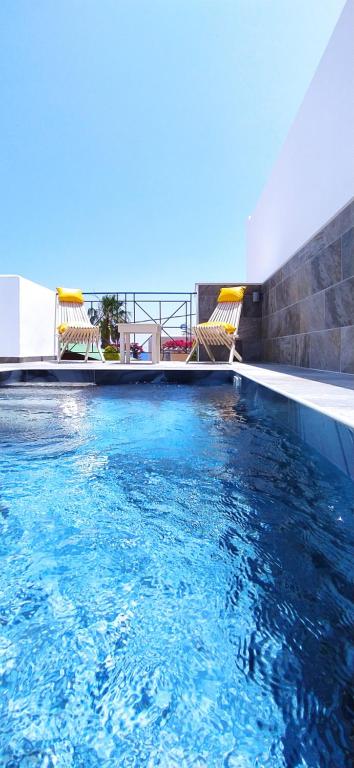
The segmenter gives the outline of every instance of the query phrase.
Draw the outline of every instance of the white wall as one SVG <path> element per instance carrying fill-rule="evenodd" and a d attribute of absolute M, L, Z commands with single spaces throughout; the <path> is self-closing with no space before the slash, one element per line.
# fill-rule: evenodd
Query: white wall
<path fill-rule="evenodd" d="M 55 292 L 51 290 L 17 275 L 0 275 L 0 357 L 31 358 L 52 357 L 55 353 L 55 336 L 54 332 L 55 318 Z"/>
<path fill-rule="evenodd" d="M 11 275 L 0 275 L 0 357 L 20 357 L 20 352 L 19 310 L 19 276 Z"/>
<path fill-rule="evenodd" d="M 55 355 L 54 345 L 55 331 L 55 292 L 41 285 L 32 282 L 22 277 L 20 279 L 20 357 L 46 357 Z"/>
<path fill-rule="evenodd" d="M 345 206 L 354 195 L 354 68 L 353 45 L 354 23 L 354 0 L 348 0 L 346 4 L 273 170 L 269 180 L 247 225 L 247 281 L 252 282 L 263 282 L 285 262 L 341 209 Z"/>

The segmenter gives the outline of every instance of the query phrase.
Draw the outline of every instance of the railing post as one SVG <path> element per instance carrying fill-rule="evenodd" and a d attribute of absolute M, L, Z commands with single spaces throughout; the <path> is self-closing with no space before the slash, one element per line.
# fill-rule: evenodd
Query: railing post
<path fill-rule="evenodd" d="M 161 332 L 162 328 L 161 319 L 162 315 L 161 310 L 161 300 L 159 300 L 159 316 L 160 334 L 160 357 L 161 355 Z"/>
<path fill-rule="evenodd" d="M 133 321 L 135 324 L 136 320 L 136 295 L 134 291 L 133 296 Z M 134 344 L 136 341 L 136 335 L 134 332 Z"/>
<path fill-rule="evenodd" d="M 188 311 L 188 302 L 186 298 L 185 307 L 185 346 L 186 352 L 188 351 L 187 348 L 188 330 L 188 314 L 187 309 Z"/>
<path fill-rule="evenodd" d="M 90 314 L 90 322 L 92 322 L 91 320 L 93 308 L 93 302 L 91 299 Z M 94 346 L 92 341 L 91 346 L 91 353 L 93 353 Z"/>

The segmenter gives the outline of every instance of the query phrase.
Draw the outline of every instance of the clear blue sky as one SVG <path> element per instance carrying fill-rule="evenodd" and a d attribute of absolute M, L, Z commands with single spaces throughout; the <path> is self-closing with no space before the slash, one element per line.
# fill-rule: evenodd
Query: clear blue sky
<path fill-rule="evenodd" d="M 191 290 L 195 282 L 242 280 L 245 276 L 245 220 L 255 205 L 344 4 L 344 0 L 0 0 L 0 273 L 17 273 L 54 288 L 58 284 L 77 285 L 86 290 Z"/>

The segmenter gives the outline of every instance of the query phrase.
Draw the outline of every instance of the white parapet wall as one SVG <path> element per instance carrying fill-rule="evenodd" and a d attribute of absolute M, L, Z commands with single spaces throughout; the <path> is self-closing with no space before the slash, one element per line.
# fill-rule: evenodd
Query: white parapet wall
<path fill-rule="evenodd" d="M 19 358 L 20 354 L 20 329 L 19 296 L 19 277 L 11 275 L 0 275 L 0 358 Z"/>
<path fill-rule="evenodd" d="M 33 282 L 17 275 L 0 275 L 0 360 L 9 359 L 16 360 L 50 358 L 55 355 L 55 291 Z"/>
<path fill-rule="evenodd" d="M 263 282 L 280 267 L 347 204 L 354 195 L 354 67 L 353 46 L 354 24 L 354 0 L 348 0 L 344 8 L 269 179 L 247 224 L 247 281 L 252 282 Z"/>

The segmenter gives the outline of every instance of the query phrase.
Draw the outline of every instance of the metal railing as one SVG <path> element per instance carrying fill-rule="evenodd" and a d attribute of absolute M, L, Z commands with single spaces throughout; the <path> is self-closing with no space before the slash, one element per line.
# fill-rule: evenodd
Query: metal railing
<path fill-rule="evenodd" d="M 169 339 L 181 339 L 188 343 L 192 336 L 192 329 L 195 322 L 195 292 L 126 292 L 109 291 L 105 292 L 84 292 L 85 302 L 92 324 L 100 324 L 104 317 L 102 306 L 103 297 L 113 297 L 116 301 L 116 315 L 113 319 L 115 323 L 122 322 L 144 323 L 153 322 L 161 326 L 162 344 Z M 145 352 L 149 352 L 149 343 L 151 336 L 141 335 L 137 332 L 134 337 Z"/>

